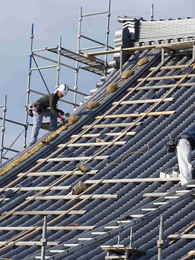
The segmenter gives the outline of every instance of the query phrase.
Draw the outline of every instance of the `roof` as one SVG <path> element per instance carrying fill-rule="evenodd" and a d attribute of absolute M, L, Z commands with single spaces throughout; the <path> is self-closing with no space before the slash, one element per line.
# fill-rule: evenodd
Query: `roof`
<path fill-rule="evenodd" d="M 99 260 L 105 258 L 105 251 L 100 247 L 116 245 L 119 241 L 124 246 L 129 246 L 129 236 L 131 228 L 133 229 L 133 247 L 142 251 L 146 254 L 138 259 L 150 260 L 157 259 L 157 248 L 156 243 L 158 239 L 160 215 L 164 217 L 164 233 L 163 259 L 169 260 L 183 258 L 189 251 L 194 250 L 194 243 L 193 239 L 182 238 L 182 234 L 194 234 L 194 190 L 182 193 L 178 178 L 160 178 L 160 171 L 177 166 L 176 154 L 166 152 L 166 144 L 169 135 L 176 136 L 182 132 L 193 127 L 195 117 L 193 104 L 194 100 L 195 73 L 192 58 L 192 49 L 182 49 L 182 45 L 174 52 L 167 52 L 163 64 L 161 58 L 161 51 L 151 49 L 137 49 L 123 66 L 123 71 L 128 72 L 121 75 L 118 69 L 107 77 L 103 87 L 94 95 L 90 101 L 98 101 L 98 105 L 91 110 L 84 105 L 77 111 L 78 121 L 73 124 L 69 124 L 56 133 L 52 133 L 46 144 L 42 142 L 38 143 L 33 147 L 16 158 L 19 163 L 12 161 L 2 169 L 1 183 L 0 252 L 1 257 L 16 259 L 40 259 L 43 216 L 47 214 L 47 223 L 48 227 L 47 236 L 48 242 L 46 253 L 47 259 L 90 260 Z M 79 195 L 72 196 L 71 190 L 79 181 L 85 184 L 85 191 Z M 88 170 L 79 170 L 82 163 Z M 177 238 L 169 237 L 177 232 Z M 18 160 L 26 154 L 25 160 Z"/>

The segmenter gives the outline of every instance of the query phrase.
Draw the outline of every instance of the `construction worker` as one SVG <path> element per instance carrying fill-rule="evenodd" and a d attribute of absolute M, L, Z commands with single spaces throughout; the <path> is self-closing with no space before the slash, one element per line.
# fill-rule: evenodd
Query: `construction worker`
<path fill-rule="evenodd" d="M 43 120 L 43 117 L 50 117 L 50 125 L 49 130 L 52 131 L 56 129 L 57 127 L 57 117 L 59 117 L 62 119 L 64 119 L 63 111 L 58 109 L 57 107 L 57 103 L 59 99 L 63 97 L 65 93 L 65 85 L 61 83 L 52 94 L 43 96 L 30 106 L 30 115 L 33 116 L 33 125 L 31 135 L 31 140 L 30 145 L 33 145 L 37 140 L 40 128 L 41 128 Z"/>
<path fill-rule="evenodd" d="M 188 131 L 183 134 L 175 141 L 169 141 L 168 148 L 169 151 L 172 152 L 176 150 L 177 154 L 178 163 L 180 176 L 180 182 L 182 186 L 185 186 L 191 182 L 193 178 L 193 168 L 191 162 L 191 158 L 192 150 L 194 150 L 195 148 L 195 128 L 194 130 Z"/>

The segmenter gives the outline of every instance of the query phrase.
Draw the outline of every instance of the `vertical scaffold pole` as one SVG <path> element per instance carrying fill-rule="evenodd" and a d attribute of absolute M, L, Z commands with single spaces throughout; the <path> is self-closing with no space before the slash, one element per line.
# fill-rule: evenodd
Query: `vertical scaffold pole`
<path fill-rule="evenodd" d="M 34 24 L 32 24 L 31 31 L 31 35 L 30 40 L 31 38 L 30 53 L 29 66 L 28 79 L 27 90 L 26 107 L 26 111 L 25 128 L 25 133 L 24 148 L 26 148 L 27 142 L 27 136 L 29 124 L 29 118 L 28 111 L 30 99 L 31 85 L 32 66 L 33 55 L 33 51 L 34 35 Z"/>
<path fill-rule="evenodd" d="M 106 49 L 108 52 L 109 48 L 109 41 L 110 29 L 110 25 L 111 11 L 111 0 L 109 0 L 108 5 L 108 10 L 107 21 L 107 25 L 106 40 Z M 108 58 L 108 55 L 106 54 L 105 61 L 107 67 Z"/>
<path fill-rule="evenodd" d="M 82 7 L 80 7 L 79 20 L 77 32 L 77 53 L 80 53 L 81 45 L 81 32 L 82 28 L 83 12 Z M 76 91 L 78 90 L 78 86 L 79 72 L 79 63 L 77 60 L 76 64 L 75 79 L 74 86 L 74 90 Z M 75 91 L 74 96 L 74 100 L 73 102 L 75 105 L 76 108 L 77 98 L 77 94 Z"/>
<path fill-rule="evenodd" d="M 160 219 L 159 234 L 159 240 L 157 241 L 158 255 L 158 260 L 162 260 L 162 256 L 163 240 L 163 217 L 161 214 Z"/>
<path fill-rule="evenodd" d="M 133 227 L 130 228 L 129 242 L 129 248 L 132 248 L 133 246 Z"/>
<path fill-rule="evenodd" d="M 60 72 L 61 68 L 60 64 L 61 60 L 61 55 L 62 41 L 62 37 L 60 36 L 58 47 L 58 57 L 57 70 L 56 85 L 56 87 L 59 86 L 60 82 Z"/>
<path fill-rule="evenodd" d="M 46 249 L 47 243 L 47 218 L 48 217 L 44 216 L 43 227 L 42 231 L 41 246 L 41 260 L 45 260 Z"/>
<path fill-rule="evenodd" d="M 3 115 L 2 120 L 3 118 L 2 122 L 1 133 L 1 142 L 0 157 L 0 163 L 2 163 L 3 159 L 4 146 L 5 130 L 6 113 L 7 111 L 7 95 L 5 95 L 5 97 L 3 107 Z"/>
<path fill-rule="evenodd" d="M 154 19 L 154 4 L 152 4 L 151 11 L 151 21 L 155 20 Z"/>

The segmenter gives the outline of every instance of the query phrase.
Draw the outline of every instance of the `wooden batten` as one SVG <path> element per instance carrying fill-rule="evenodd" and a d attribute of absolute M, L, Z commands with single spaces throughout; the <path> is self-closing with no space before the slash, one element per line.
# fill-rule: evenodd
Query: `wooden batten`
<path fill-rule="evenodd" d="M 162 111 L 158 112 L 148 112 L 127 114 L 120 114 L 110 115 L 102 116 L 98 116 L 95 118 L 99 119 L 106 118 L 104 119 L 111 118 L 122 118 L 133 117 L 148 116 L 156 116 L 167 115 L 171 115 L 175 113 L 175 111 Z"/>

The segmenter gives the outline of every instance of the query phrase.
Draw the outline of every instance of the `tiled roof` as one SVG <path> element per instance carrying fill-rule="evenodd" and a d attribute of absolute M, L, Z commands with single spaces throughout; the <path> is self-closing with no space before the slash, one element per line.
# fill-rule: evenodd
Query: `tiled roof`
<path fill-rule="evenodd" d="M 145 255 L 138 259 L 151 260 L 157 259 L 157 245 L 160 215 L 164 216 L 164 238 L 163 259 L 170 260 L 183 258 L 189 251 L 194 249 L 194 239 L 179 238 L 174 240 L 168 237 L 170 234 L 181 233 L 194 222 L 194 208 L 193 191 L 175 197 L 165 198 L 165 194 L 159 198 L 146 196 L 146 193 L 170 193 L 181 189 L 177 179 L 168 180 L 159 178 L 161 170 L 177 166 L 176 154 L 166 153 L 166 143 L 169 135 L 177 135 L 193 126 L 195 117 L 194 110 L 194 68 L 191 64 L 191 51 L 167 53 L 164 64 L 161 64 L 161 56 L 159 51 L 145 50 L 135 52 L 124 66 L 124 70 L 132 69 L 136 72 L 128 78 L 121 80 L 119 71 L 115 71 L 106 82 L 102 90 L 93 97 L 101 103 L 98 107 L 90 111 L 83 106 L 78 112 L 80 119 L 74 125 L 63 131 L 49 143 L 0 178 L 1 187 L 6 190 L 1 194 L 8 199 L 1 201 L 0 232 L 0 256 L 14 259 L 36 259 L 40 254 L 40 244 L 22 245 L 20 241 L 35 241 L 40 242 L 43 219 L 43 215 L 47 214 L 48 229 L 47 234 L 49 244 L 46 251 L 47 259 L 90 260 L 100 260 L 105 258 L 105 252 L 100 247 L 104 245 L 116 245 L 120 236 L 120 243 L 128 247 L 129 241 L 130 228 L 133 227 L 133 247 L 145 252 Z M 90 195 L 95 197 L 71 197 L 70 188 L 80 181 L 84 182 L 88 188 L 81 195 Z M 107 93 L 106 89 L 112 82 L 117 82 L 117 90 L 111 94 Z M 80 162 L 87 166 L 89 172 L 79 172 Z M 143 57 L 148 57 L 149 61 L 140 66 L 136 63 Z M 29 227 L 25 229 L 19 231 L 19 227 Z M 96 126 L 104 123 L 104 128 Z M 134 101 L 129 104 L 121 101 Z M 80 144 L 76 148 L 72 143 Z M 12 230 L 7 227 L 18 227 Z M 189 233 L 195 231 L 192 227 Z M 128 125 L 117 126 L 123 123 Z M 26 173 L 26 178 L 22 173 Z M 125 222 L 120 220 L 129 220 Z"/>

